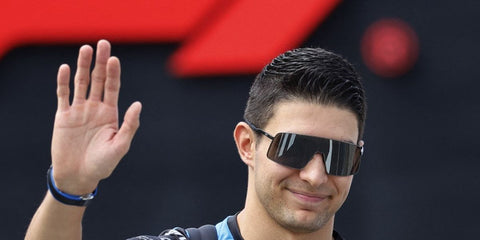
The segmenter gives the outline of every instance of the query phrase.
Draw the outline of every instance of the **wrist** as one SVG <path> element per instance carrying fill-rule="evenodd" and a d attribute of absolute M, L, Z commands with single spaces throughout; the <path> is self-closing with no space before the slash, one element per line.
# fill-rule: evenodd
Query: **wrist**
<path fill-rule="evenodd" d="M 54 180 L 53 173 L 53 167 L 50 167 L 47 172 L 47 184 L 49 191 L 54 198 L 58 201 L 62 203 L 67 205 L 82 206 L 87 206 L 94 197 L 96 196 L 97 192 L 97 188 L 92 192 L 87 194 L 81 195 L 75 195 L 64 192 L 57 187 Z"/>
<path fill-rule="evenodd" d="M 78 173 L 66 173 L 61 170 L 60 165 L 58 169 L 52 165 L 52 171 L 51 173 L 52 179 L 55 184 L 55 186 L 63 192 L 68 194 L 81 196 L 86 195 L 93 192 L 97 187 L 100 181 L 91 181 L 91 177 L 82 177 L 82 174 Z"/>

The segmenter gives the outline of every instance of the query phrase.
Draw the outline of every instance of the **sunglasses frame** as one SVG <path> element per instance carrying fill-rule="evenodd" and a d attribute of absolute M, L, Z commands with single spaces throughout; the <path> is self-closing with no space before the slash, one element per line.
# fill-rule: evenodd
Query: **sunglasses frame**
<path fill-rule="evenodd" d="M 325 138 L 311 136 L 298 134 L 294 133 L 279 133 L 274 136 L 261 129 L 257 127 L 247 120 L 244 120 L 251 129 L 258 133 L 262 134 L 268 138 L 272 141 L 269 146 L 267 153 L 267 157 L 271 160 L 282 165 L 292 168 L 297 169 L 301 169 L 312 159 L 307 160 L 303 166 L 303 167 L 296 167 L 286 163 L 277 159 L 273 159 L 269 156 L 270 154 L 270 150 L 277 136 L 288 134 L 298 136 L 305 138 L 319 139 L 342 144 L 346 144 L 351 146 L 355 146 L 355 154 L 359 155 L 357 160 L 350 160 L 354 164 L 349 171 L 345 172 L 345 169 L 341 170 L 337 170 L 336 173 L 330 173 L 331 170 L 327 170 L 327 166 L 326 169 L 328 175 L 345 176 L 355 175 L 359 171 L 359 167 L 361 162 L 361 158 L 364 153 L 364 147 L 348 142 L 341 141 Z M 323 160 L 325 157 L 324 153 L 322 153 Z M 326 165 L 325 160 L 324 160 L 324 164 Z"/>

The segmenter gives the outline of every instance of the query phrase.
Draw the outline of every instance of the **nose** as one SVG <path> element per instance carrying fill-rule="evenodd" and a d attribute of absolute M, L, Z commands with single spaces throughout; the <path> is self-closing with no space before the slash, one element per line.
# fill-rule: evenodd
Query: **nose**
<path fill-rule="evenodd" d="M 313 187 L 317 187 L 324 183 L 328 181 L 328 175 L 326 171 L 322 155 L 317 153 L 313 157 L 307 164 L 303 169 L 301 169 L 299 174 L 301 179 L 308 182 Z"/>

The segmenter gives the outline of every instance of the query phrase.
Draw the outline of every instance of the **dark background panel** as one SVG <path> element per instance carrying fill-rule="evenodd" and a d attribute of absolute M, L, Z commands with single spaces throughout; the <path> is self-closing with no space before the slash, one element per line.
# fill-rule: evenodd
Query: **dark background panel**
<path fill-rule="evenodd" d="M 322 25 L 321 24 L 301 46 L 320 46 L 342 54 L 354 64 L 362 75 L 367 92 L 369 107 L 365 137 L 366 153 L 360 174 L 355 177 L 349 198 L 336 217 L 336 228 L 349 239 L 434 239 L 473 238 L 480 234 L 478 227 L 479 178 L 480 160 L 477 153 L 480 116 L 478 96 L 480 70 L 478 16 L 480 5 L 477 1 L 365 1 L 344 1 Z M 140 100 L 144 106 L 141 118 L 141 125 L 130 151 L 110 178 L 101 183 L 98 196 L 87 211 L 84 223 L 85 239 L 119 239 L 141 234 L 157 234 L 165 228 L 177 226 L 197 226 L 207 223 L 215 223 L 243 208 L 246 189 L 247 170 L 237 155 L 232 136 L 233 129 L 242 116 L 253 75 L 179 79 L 168 73 L 166 61 L 179 46 L 164 44 L 138 45 L 113 45 L 113 53 L 122 60 L 122 89 L 120 101 L 121 115 L 134 100 Z M 12 50 L 0 62 L 0 143 L 2 172 L 0 186 L 4 191 L 0 206 L 0 235 L 10 239 L 22 238 L 32 216 L 46 192 L 45 174 L 50 162 L 50 141 L 56 104 L 55 93 L 55 79 L 58 66 L 64 62 L 74 65 L 79 44 L 64 46 L 28 46 Z M 398 17 L 410 24 L 416 31 L 420 40 L 420 55 L 417 63 L 409 73 L 396 79 L 383 79 L 371 73 L 362 62 L 359 49 L 362 34 L 371 23 L 383 17 Z"/>

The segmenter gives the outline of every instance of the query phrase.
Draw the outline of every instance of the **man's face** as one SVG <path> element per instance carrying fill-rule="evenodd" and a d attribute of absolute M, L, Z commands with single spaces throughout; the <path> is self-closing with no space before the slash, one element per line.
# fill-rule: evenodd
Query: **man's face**
<path fill-rule="evenodd" d="M 327 175 L 321 154 L 315 154 L 311 161 L 301 170 L 290 168 L 272 161 L 266 157 L 266 153 L 272 140 L 262 136 L 256 150 L 254 171 L 256 195 L 264 208 L 271 218 L 283 227 L 294 232 L 313 232 L 318 230 L 328 222 L 332 221 L 335 214 L 346 199 L 354 176 L 339 176 Z M 333 139 L 348 142 L 357 143 L 358 134 L 357 119 L 351 111 L 335 107 L 309 103 L 302 101 L 291 101 L 277 104 L 274 115 L 263 129 L 273 135 L 282 132 L 287 132 Z"/>

